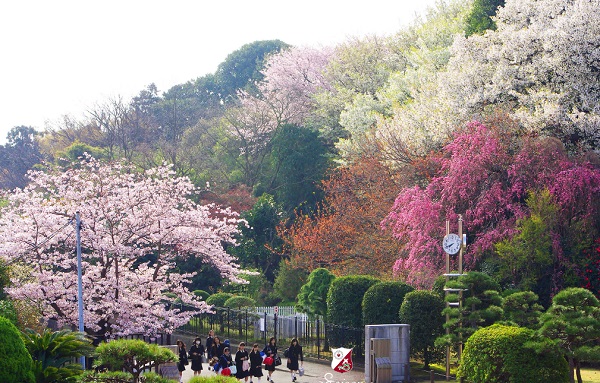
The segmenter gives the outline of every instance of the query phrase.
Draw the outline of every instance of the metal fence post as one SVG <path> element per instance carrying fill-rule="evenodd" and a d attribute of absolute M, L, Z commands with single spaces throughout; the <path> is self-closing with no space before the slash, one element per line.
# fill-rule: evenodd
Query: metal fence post
<path fill-rule="evenodd" d="M 316 322 L 316 327 L 317 345 L 317 359 L 320 359 L 320 353 L 321 349 L 320 344 L 320 321 L 317 317 Z"/>

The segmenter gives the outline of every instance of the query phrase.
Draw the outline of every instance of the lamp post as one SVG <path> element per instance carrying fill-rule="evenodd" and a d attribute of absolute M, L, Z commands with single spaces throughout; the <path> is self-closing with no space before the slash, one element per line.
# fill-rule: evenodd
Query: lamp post
<path fill-rule="evenodd" d="M 76 242 L 77 264 L 78 288 L 78 312 L 79 332 L 84 333 L 83 303 L 82 284 L 82 268 L 81 245 L 81 239 L 80 235 L 81 225 L 80 213 L 76 211 Z M 85 356 L 80 356 L 80 363 L 85 371 Z"/>

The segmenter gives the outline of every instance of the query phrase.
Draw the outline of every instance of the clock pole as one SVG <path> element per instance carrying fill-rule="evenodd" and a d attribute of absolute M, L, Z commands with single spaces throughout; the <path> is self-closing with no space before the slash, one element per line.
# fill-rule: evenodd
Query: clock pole
<path fill-rule="evenodd" d="M 458 235 L 461 241 L 459 253 L 458 272 L 461 276 L 463 273 L 463 249 L 464 245 L 463 234 L 463 221 L 462 216 L 460 213 L 458 216 Z M 463 292 L 462 288 L 459 292 L 459 312 L 461 317 L 459 323 L 459 328 L 462 328 L 462 316 L 463 296 Z M 458 356 L 459 362 L 462 354 L 462 346 L 463 348 L 462 339 L 462 332 L 463 331 L 459 330 Z"/>
<path fill-rule="evenodd" d="M 449 344 L 446 348 L 446 380 L 449 381 L 450 377 L 450 348 Z M 449 282 L 450 266 L 450 256 L 448 252 L 445 252 L 446 256 L 446 276 L 445 274 L 446 286 Z M 446 236 L 450 235 L 450 224 L 449 220 L 446 220 Z M 448 311 L 446 311 L 446 323 L 447 325 L 450 319 Z M 448 326 L 446 326 L 446 333 L 447 337 L 450 333 L 450 330 Z M 449 303 L 446 298 L 446 308 L 449 309 Z M 445 294 L 447 298 L 448 293 L 449 293 L 446 289 Z"/>

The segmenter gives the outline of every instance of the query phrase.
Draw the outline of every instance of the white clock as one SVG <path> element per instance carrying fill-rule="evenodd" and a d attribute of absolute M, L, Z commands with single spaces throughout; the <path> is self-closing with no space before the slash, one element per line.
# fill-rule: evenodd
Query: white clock
<path fill-rule="evenodd" d="M 443 245 L 443 250 L 447 253 L 451 255 L 457 254 L 459 252 L 461 245 L 462 240 L 461 239 L 457 234 L 449 234 L 444 237 L 442 245 Z"/>

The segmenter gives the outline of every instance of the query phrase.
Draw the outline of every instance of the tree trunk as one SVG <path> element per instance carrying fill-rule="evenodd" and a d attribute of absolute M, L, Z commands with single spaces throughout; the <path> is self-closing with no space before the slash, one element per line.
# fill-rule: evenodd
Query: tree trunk
<path fill-rule="evenodd" d="M 575 361 L 576 374 L 578 383 L 583 383 L 583 381 L 581 375 L 580 366 L 580 362 L 577 358 Z"/>
<path fill-rule="evenodd" d="M 574 361 L 572 357 L 573 356 L 568 356 L 569 369 L 570 373 L 570 382 L 573 383 L 575 382 L 574 377 Z"/>

